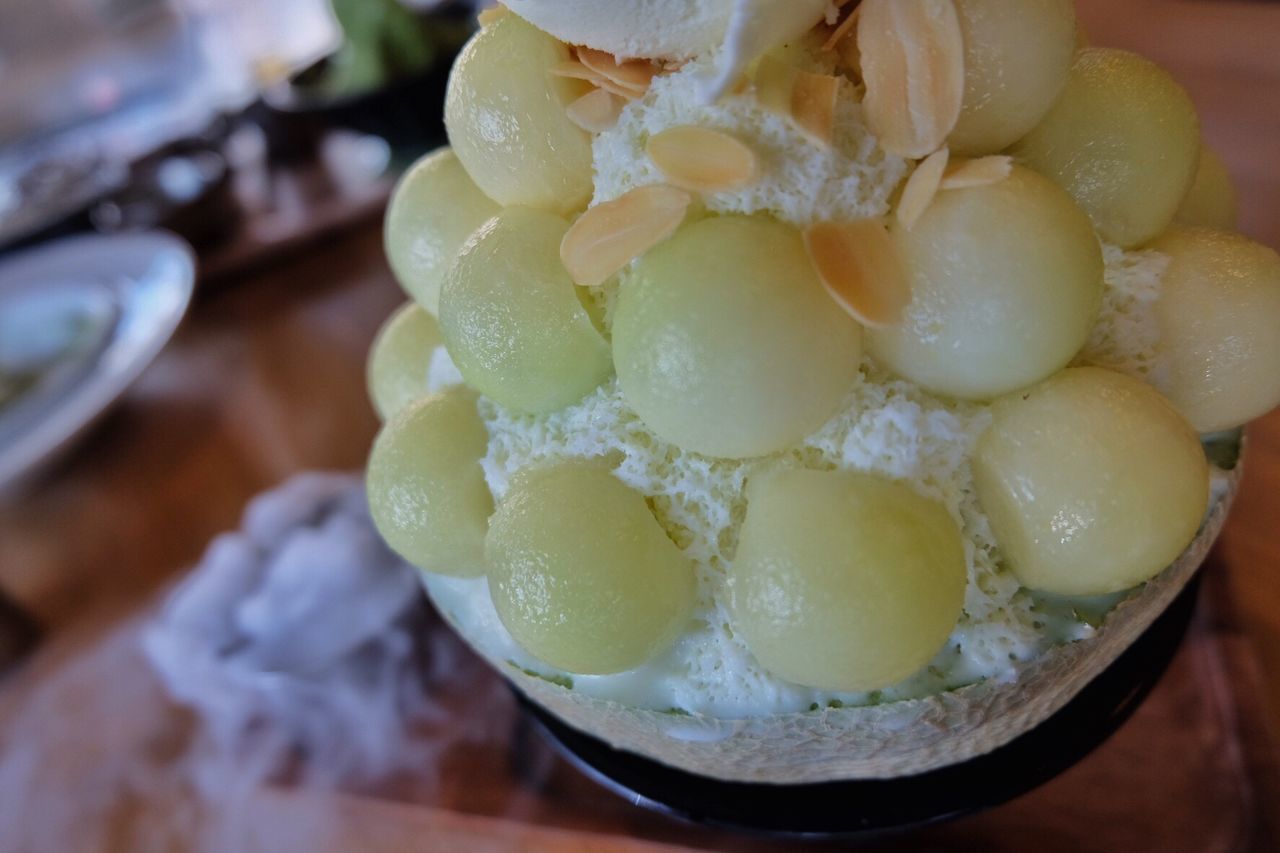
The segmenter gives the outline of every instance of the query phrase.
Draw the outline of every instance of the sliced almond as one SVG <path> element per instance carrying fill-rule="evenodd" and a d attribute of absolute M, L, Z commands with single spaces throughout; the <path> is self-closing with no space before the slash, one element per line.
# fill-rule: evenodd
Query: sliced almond
<path fill-rule="evenodd" d="M 942 148 L 932 154 L 920 163 L 910 176 L 904 187 L 896 212 L 897 220 L 909 230 L 927 209 L 940 189 L 949 158 L 948 149 Z"/>
<path fill-rule="evenodd" d="M 862 324 L 872 327 L 883 327 L 898 324 L 911 300 L 911 290 L 905 267 L 883 221 L 875 218 L 851 221 L 819 223 L 804 231 L 804 241 L 811 261 L 826 289 L 843 308 Z"/>
<path fill-rule="evenodd" d="M 844 75 L 857 84 L 861 84 L 862 80 L 861 63 L 861 55 L 856 37 L 847 37 L 842 39 L 835 45 L 834 49 L 838 59 L 837 67 Z"/>
<path fill-rule="evenodd" d="M 578 59 L 582 64 L 619 87 L 633 91 L 637 96 L 643 95 L 656 75 L 659 69 L 648 61 L 634 60 L 619 62 L 615 56 L 606 52 L 586 47 L 579 47 L 577 51 Z"/>
<path fill-rule="evenodd" d="M 753 150 L 737 139 L 725 133 L 701 127 L 687 125 L 670 128 L 651 137 L 646 146 L 646 151 L 651 160 L 663 173 L 669 182 L 681 188 L 709 192 L 738 188 L 749 184 L 756 179 L 758 172 L 757 158 Z"/>
<path fill-rule="evenodd" d="M 636 100 L 643 96 L 644 92 L 637 92 L 631 88 L 619 85 L 610 79 L 601 77 L 595 83 L 596 87 L 629 101 Z"/>
<path fill-rule="evenodd" d="M 940 148 L 958 121 L 964 91 L 964 43 L 954 0 L 864 0 L 860 6 L 857 39 L 866 94 L 864 102 L 868 123 L 886 150 L 907 158 L 919 159 Z"/>
<path fill-rule="evenodd" d="M 584 80 L 598 86 L 604 78 L 598 73 L 577 60 L 568 60 L 551 67 L 549 73 L 553 76 Z"/>
<path fill-rule="evenodd" d="M 821 48 L 828 51 L 837 49 L 838 45 L 846 39 L 857 27 L 861 7 L 857 7 L 836 27 Z"/>
<path fill-rule="evenodd" d="M 756 75 L 757 98 L 765 108 L 792 118 L 805 134 L 821 144 L 831 144 L 834 132 L 834 119 L 839 83 L 836 77 L 807 72 L 765 56 L 760 61 Z"/>
<path fill-rule="evenodd" d="M 481 27 L 485 27 L 506 16 L 510 12 L 505 6 L 498 4 L 482 10 L 477 14 L 477 22 Z"/>
<path fill-rule="evenodd" d="M 839 89 L 839 79 L 833 76 L 816 74 L 802 71 L 796 81 L 792 99 L 792 114 L 797 124 L 810 138 L 830 146 L 834 135 L 835 112 Z"/>
<path fill-rule="evenodd" d="M 758 102 L 766 109 L 779 114 L 790 115 L 795 82 L 800 73 L 799 68 L 766 56 L 760 59 L 756 70 L 754 84 Z"/>
<path fill-rule="evenodd" d="M 578 61 L 570 60 L 555 65 L 548 72 L 553 76 L 583 80 L 596 87 L 628 100 L 635 100 L 643 94 L 630 88 L 620 86 L 597 72 Z"/>
<path fill-rule="evenodd" d="M 950 190 L 984 186 L 997 183 L 1009 177 L 1013 167 L 1012 157 L 1004 155 L 993 155 L 975 159 L 957 161 L 949 166 L 942 180 L 941 190 Z"/>
<path fill-rule="evenodd" d="M 599 133 L 614 127 L 625 104 L 625 100 L 621 97 L 602 89 L 596 88 L 570 103 L 566 109 L 567 116 L 577 126 L 591 133 Z"/>
<path fill-rule="evenodd" d="M 576 284 L 598 287 L 628 263 L 673 234 L 683 220 L 692 199 L 687 192 L 667 186 L 647 186 L 633 189 L 617 199 L 591 207 L 578 219 L 564 236 L 560 249 L 561 260 Z"/>

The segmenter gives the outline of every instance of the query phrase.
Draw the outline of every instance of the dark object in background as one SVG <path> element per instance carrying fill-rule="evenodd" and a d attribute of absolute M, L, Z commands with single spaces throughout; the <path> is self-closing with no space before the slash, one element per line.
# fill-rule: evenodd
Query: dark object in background
<path fill-rule="evenodd" d="M 15 249 L 53 238 L 89 229 L 89 208 L 103 196 L 125 186 L 129 170 L 119 165 L 110 163 L 95 155 L 76 154 L 56 155 L 36 162 L 15 181 L 13 200 L 0 205 L 0 251 Z"/>
<path fill-rule="evenodd" d="M 0 591 L 0 677 L 36 646 L 40 633 L 36 622 Z"/>
<path fill-rule="evenodd" d="M 198 249 L 216 245 L 235 232 L 240 220 L 240 209 L 232 190 L 232 176 L 218 140 L 204 137 L 175 141 L 131 164 L 127 186 L 104 199 L 90 211 L 90 221 L 102 233 L 133 232 L 161 228 L 177 233 Z"/>
<path fill-rule="evenodd" d="M 250 109 L 250 116 L 262 126 L 268 137 L 269 157 L 273 163 L 296 163 L 314 158 L 320 141 L 329 129 L 337 127 L 382 137 L 396 150 L 422 151 L 444 143 L 443 104 L 449 71 L 456 54 L 474 28 L 473 10 L 469 3 L 447 3 L 418 20 L 422 51 L 397 50 L 376 60 L 384 46 L 377 42 L 363 45 L 348 41 L 342 48 L 263 92 L 261 101 Z M 411 68 L 397 65 L 396 58 L 412 54 Z M 357 33 L 370 40 L 374 34 Z"/>
<path fill-rule="evenodd" d="M 91 146 L 66 154 L 50 154 L 31 142 L 33 164 L 6 194 L 0 186 L 0 254 L 58 237 L 94 229 L 109 233 L 163 228 L 179 233 L 205 255 L 210 250 L 233 242 L 255 211 L 243 209 L 236 176 L 240 166 L 224 147 L 235 125 L 248 121 L 261 126 L 267 138 L 266 171 L 274 176 L 278 169 L 314 171 L 324 139 L 336 129 L 381 137 L 391 145 L 393 162 L 405 164 L 427 149 L 444 144 L 443 103 L 449 71 L 456 53 L 476 26 L 471 3 L 454 0 L 416 17 L 393 0 L 338 0 L 334 10 L 343 10 L 356 38 L 332 54 L 268 90 L 240 116 L 220 117 L 198 134 L 167 143 L 129 164 L 113 162 Z"/>
<path fill-rule="evenodd" d="M 99 154 L 75 153 L 38 160 L 18 181 L 10 215 L 0 214 L 0 254 L 76 233 L 97 230 L 107 233 L 165 228 L 176 232 L 199 247 L 218 241 L 236 228 L 239 212 L 231 190 L 231 176 L 221 152 L 230 124 L 225 118 L 218 118 L 197 135 L 169 142 L 130 165 L 113 162 Z"/>

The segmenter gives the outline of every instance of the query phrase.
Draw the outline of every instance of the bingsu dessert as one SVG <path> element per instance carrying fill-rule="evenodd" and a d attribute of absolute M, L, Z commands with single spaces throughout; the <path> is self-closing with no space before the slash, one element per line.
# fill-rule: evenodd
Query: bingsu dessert
<path fill-rule="evenodd" d="M 1190 578 L 1220 528 L 1235 487 L 1237 428 L 1280 403 L 1280 257 L 1236 234 L 1234 194 L 1223 166 L 1202 144 L 1195 108 L 1171 76 L 1136 54 L 1080 44 L 1071 0 L 682 0 L 626 4 L 595 0 L 511 0 L 487 13 L 453 69 L 445 108 L 450 146 L 421 159 L 401 180 L 386 216 L 387 257 L 411 301 L 386 324 L 370 355 L 370 391 L 384 422 L 366 471 L 371 512 L 387 543 L 420 569 L 433 604 L 469 644 L 533 700 L 581 730 L 657 761 L 715 778 L 782 783 L 898 776 L 961 761 L 1004 744 L 1057 711 L 1147 628 Z"/>

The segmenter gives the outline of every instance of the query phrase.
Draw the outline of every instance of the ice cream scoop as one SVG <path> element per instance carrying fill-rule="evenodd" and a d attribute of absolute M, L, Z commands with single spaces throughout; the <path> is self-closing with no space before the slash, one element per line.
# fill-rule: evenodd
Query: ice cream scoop
<path fill-rule="evenodd" d="M 620 4 L 614 0 L 503 0 L 504 4 L 521 17 L 568 44 L 584 45 L 625 58 L 685 60 L 722 47 L 716 76 L 708 81 L 705 92 L 708 99 L 718 96 L 736 74 L 753 59 L 772 47 L 806 32 L 822 18 L 831 4 L 826 0 L 639 0 Z"/>

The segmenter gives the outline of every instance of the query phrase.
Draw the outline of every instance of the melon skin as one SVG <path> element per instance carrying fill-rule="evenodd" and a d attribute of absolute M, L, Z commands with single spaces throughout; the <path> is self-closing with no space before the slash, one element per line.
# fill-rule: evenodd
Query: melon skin
<path fill-rule="evenodd" d="M 1231 471 L 1215 470 L 1214 483 L 1221 483 L 1197 536 L 1173 564 L 1110 612 L 1094 637 L 1055 647 L 1019 667 L 1017 679 L 1005 682 L 986 681 L 932 696 L 865 707 L 843 708 L 742 719 L 725 719 L 702 714 L 671 714 L 589 697 L 519 670 L 504 660 L 486 656 L 456 623 L 452 626 L 491 666 L 530 699 L 571 726 L 606 743 L 681 770 L 721 780 L 753 783 L 798 784 L 900 777 L 930 771 L 978 757 L 999 748 L 1047 720 L 1109 666 L 1157 619 L 1192 579 L 1220 533 L 1237 492 L 1244 461 L 1242 456 Z"/>

